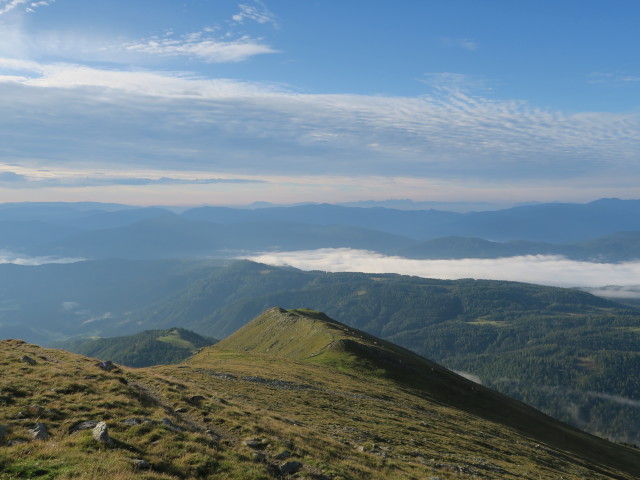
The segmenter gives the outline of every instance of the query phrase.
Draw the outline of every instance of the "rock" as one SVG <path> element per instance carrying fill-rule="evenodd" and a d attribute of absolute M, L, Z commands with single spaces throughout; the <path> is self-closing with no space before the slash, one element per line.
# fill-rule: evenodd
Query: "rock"
<path fill-rule="evenodd" d="M 95 428 L 98 422 L 94 421 L 81 421 L 76 423 L 69 428 L 69 432 L 70 434 L 75 433 L 79 431 L 92 429 Z"/>
<path fill-rule="evenodd" d="M 289 451 L 285 450 L 275 456 L 274 458 L 277 460 L 284 460 L 290 457 L 291 457 L 291 453 Z"/>
<path fill-rule="evenodd" d="M 143 459 L 133 459 L 132 462 L 134 469 L 139 470 L 147 470 L 151 468 L 151 466 L 148 461 L 147 461 Z"/>
<path fill-rule="evenodd" d="M 92 431 L 92 435 L 95 440 L 100 443 L 107 444 L 113 443 L 109 435 L 107 423 L 103 422 L 98 422 Z"/>
<path fill-rule="evenodd" d="M 267 442 L 266 442 L 262 439 L 255 438 L 253 439 L 248 439 L 244 441 L 243 442 L 244 445 L 250 448 L 258 450 L 263 449 L 267 446 Z"/>
<path fill-rule="evenodd" d="M 280 471 L 282 475 L 292 475 L 298 472 L 302 469 L 303 465 L 301 462 L 295 461 L 290 461 L 280 465 Z"/>
<path fill-rule="evenodd" d="M 191 396 L 188 400 L 188 402 L 194 405 L 199 405 L 204 399 L 205 401 L 205 397 L 201 395 L 193 395 L 195 396 Z"/>
<path fill-rule="evenodd" d="M 105 371 L 111 371 L 116 369 L 119 368 L 110 361 L 102 361 L 95 365 Z"/>
<path fill-rule="evenodd" d="M 9 446 L 11 446 L 28 443 L 27 440 L 21 439 L 15 439 L 7 442 L 8 447 Z"/>
<path fill-rule="evenodd" d="M 261 452 L 255 451 L 252 456 L 253 456 L 254 461 L 259 462 L 264 462 L 266 458 L 266 456 L 265 454 Z"/>
<path fill-rule="evenodd" d="M 153 423 L 153 420 L 146 418 L 133 417 L 123 421 L 123 423 L 127 425 L 132 426 L 138 425 L 146 423 Z"/>
<path fill-rule="evenodd" d="M 6 426 L 0 425 L 0 443 L 2 443 L 8 434 L 8 430 Z"/>
<path fill-rule="evenodd" d="M 175 410 L 175 413 L 185 413 L 189 410 L 188 409 L 184 407 L 180 407 Z"/>
<path fill-rule="evenodd" d="M 36 423 L 33 428 L 28 430 L 29 434 L 31 435 L 33 439 L 38 440 L 44 440 L 49 439 L 50 435 L 45 424 L 41 423 Z"/>
<path fill-rule="evenodd" d="M 37 363 L 34 359 L 26 355 L 24 355 L 21 359 L 21 361 L 30 365 L 36 365 Z"/>

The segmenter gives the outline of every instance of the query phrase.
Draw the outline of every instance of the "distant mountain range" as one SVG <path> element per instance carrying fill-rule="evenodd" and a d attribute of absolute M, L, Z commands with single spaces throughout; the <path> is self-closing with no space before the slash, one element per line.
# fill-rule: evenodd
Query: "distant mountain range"
<path fill-rule="evenodd" d="M 378 207 L 366 208 L 318 204 L 250 209 L 219 207 L 199 207 L 176 213 L 159 207 L 139 208 L 109 204 L 0 204 L 0 249 L 27 255 L 96 258 L 164 258 L 204 256 L 230 257 L 254 252 L 313 249 L 331 247 L 345 247 L 418 258 L 488 258 L 513 255 L 556 254 L 579 260 L 615 262 L 640 258 L 638 243 L 640 228 L 640 200 L 603 199 L 586 204 L 539 204 L 501 210 L 461 213 L 433 210 L 397 210 Z"/>

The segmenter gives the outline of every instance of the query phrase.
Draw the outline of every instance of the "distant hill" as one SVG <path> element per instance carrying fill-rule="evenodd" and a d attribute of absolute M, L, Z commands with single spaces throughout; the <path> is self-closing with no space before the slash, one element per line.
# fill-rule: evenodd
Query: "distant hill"
<path fill-rule="evenodd" d="M 467 380 L 412 353 L 341 324 L 320 313 L 304 310 L 270 309 L 222 344 L 207 347 L 183 363 L 134 370 L 123 367 L 103 371 L 95 360 L 59 350 L 49 350 L 15 340 L 1 342 L 0 353 L 4 381 L 0 395 L 0 464 L 3 478 L 149 479 L 246 478 L 264 479 L 295 478 L 360 480 L 433 478 L 452 479 L 467 478 L 547 480 L 610 479 L 631 480 L 640 476 L 640 450 L 609 443 L 556 421 L 527 406 Z M 310 348 L 307 358 L 301 351 Z M 269 338 L 270 344 L 258 340 Z"/>
<path fill-rule="evenodd" d="M 209 346 L 216 342 L 215 339 L 201 336 L 191 331 L 180 328 L 174 328 L 163 330 L 147 330 L 134 335 L 107 338 L 79 339 L 60 342 L 54 346 L 87 356 L 111 361 L 132 367 L 145 367 L 154 365 L 178 363 L 192 355 L 202 347 Z"/>
<path fill-rule="evenodd" d="M 615 263 L 640 259 L 640 230 L 631 232 L 621 232 L 573 243 L 563 244 L 557 244 L 517 240 L 505 242 L 488 241 L 480 238 L 458 237 L 445 237 L 419 242 L 398 250 L 394 253 L 403 257 L 421 259 L 497 258 L 528 255 L 559 255 L 573 260 L 593 262 L 604 262 Z"/>

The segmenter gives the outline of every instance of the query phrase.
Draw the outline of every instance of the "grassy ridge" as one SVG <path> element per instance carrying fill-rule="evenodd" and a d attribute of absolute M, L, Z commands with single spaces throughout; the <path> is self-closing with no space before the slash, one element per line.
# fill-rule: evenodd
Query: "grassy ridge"
<path fill-rule="evenodd" d="M 524 406 L 467 381 L 403 349 L 353 330 L 314 312 L 271 310 L 236 337 L 199 352 L 184 364 L 133 370 L 123 368 L 106 373 L 98 368 L 95 360 L 57 350 L 48 350 L 16 341 L 1 342 L 0 361 L 3 370 L 0 421 L 9 431 L 0 450 L 0 478 L 67 479 L 186 479 L 199 478 L 268 480 L 282 477 L 284 462 L 294 461 L 302 463 L 297 478 L 346 480 L 442 478 L 537 479 L 631 479 L 640 476 L 640 451 L 606 442 L 563 425 Z M 89 430 L 70 433 L 74 425 L 85 420 L 106 420 L 114 443 L 102 446 L 93 440 Z M 341 369 L 320 364 L 289 342 L 293 332 L 305 334 L 303 342 L 320 354 L 330 350 Z M 47 440 L 31 441 L 26 430 L 35 422 L 44 422 L 52 436 Z M 324 343 L 330 337 L 357 342 L 360 348 L 333 348 Z M 340 362 L 340 356 L 362 358 L 361 371 L 349 369 L 350 359 Z M 249 333 L 272 332 L 270 343 L 256 342 Z M 407 372 L 406 379 L 386 375 L 390 368 Z M 134 460 L 147 460 L 150 469 L 136 470 Z M 22 360 L 24 354 L 36 361 L 33 365 Z M 257 446 L 248 446 L 246 440 L 251 438 Z M 132 417 L 143 421 L 132 425 Z"/>

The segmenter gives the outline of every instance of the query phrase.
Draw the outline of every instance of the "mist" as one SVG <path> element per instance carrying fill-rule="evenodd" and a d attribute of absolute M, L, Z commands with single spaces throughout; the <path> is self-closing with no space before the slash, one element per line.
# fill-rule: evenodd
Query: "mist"
<path fill-rule="evenodd" d="M 337 272 L 393 273 L 440 279 L 455 279 L 468 278 L 515 281 L 561 287 L 593 288 L 607 286 L 629 287 L 640 284 L 640 261 L 621 263 L 595 263 L 570 260 L 561 256 L 535 255 L 488 259 L 419 260 L 393 256 L 386 256 L 375 252 L 345 248 L 267 253 L 247 257 L 251 260 L 276 266 L 290 266 L 303 270 L 316 270 Z M 624 290 L 626 295 L 633 296 L 629 288 L 621 289 L 611 289 L 616 292 Z M 599 294 L 606 295 L 606 290 Z"/>

